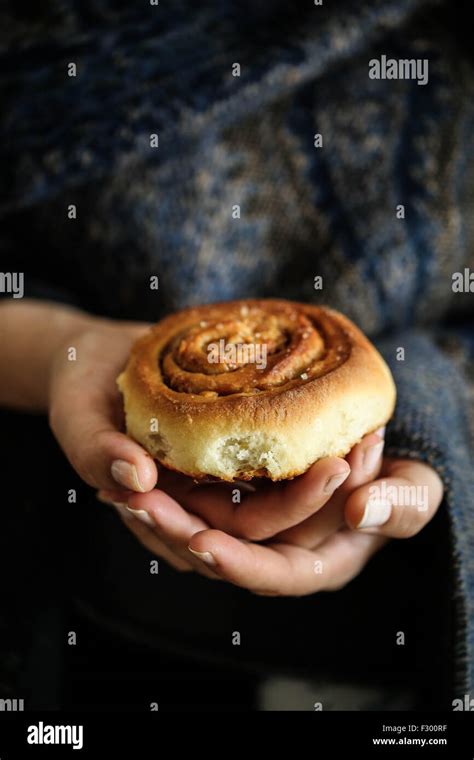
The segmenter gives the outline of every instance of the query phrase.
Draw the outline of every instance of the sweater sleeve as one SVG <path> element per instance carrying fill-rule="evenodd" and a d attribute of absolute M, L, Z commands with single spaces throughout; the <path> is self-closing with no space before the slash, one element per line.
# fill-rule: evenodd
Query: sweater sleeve
<path fill-rule="evenodd" d="M 424 460 L 437 470 L 444 484 L 445 492 L 442 509 L 448 514 L 449 534 L 436 537 L 440 542 L 449 543 L 449 550 L 453 560 L 453 590 L 456 636 L 454 669 L 455 685 L 461 695 L 474 689 L 474 668 L 467 655 L 474 645 L 474 476 L 469 454 L 472 450 L 473 432 L 473 404 L 474 334 L 471 323 L 464 327 L 436 331 L 408 330 L 379 341 L 378 346 L 392 370 L 397 387 L 398 397 L 395 413 L 387 428 L 386 441 L 386 455 Z"/>

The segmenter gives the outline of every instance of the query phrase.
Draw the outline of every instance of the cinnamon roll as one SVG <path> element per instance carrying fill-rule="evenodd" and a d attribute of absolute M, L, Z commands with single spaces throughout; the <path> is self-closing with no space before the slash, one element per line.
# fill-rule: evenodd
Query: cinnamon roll
<path fill-rule="evenodd" d="M 281 300 L 266 299 L 226 302 L 190 308 L 171 315 L 159 322 L 133 346 L 127 366 L 117 380 L 124 399 L 127 432 L 163 465 L 198 479 L 212 477 L 228 481 L 265 477 L 274 480 L 289 479 L 303 473 L 317 460 L 330 456 L 345 456 L 364 435 L 384 425 L 393 413 L 396 393 L 391 373 L 376 349 L 349 319 L 329 308 Z"/>

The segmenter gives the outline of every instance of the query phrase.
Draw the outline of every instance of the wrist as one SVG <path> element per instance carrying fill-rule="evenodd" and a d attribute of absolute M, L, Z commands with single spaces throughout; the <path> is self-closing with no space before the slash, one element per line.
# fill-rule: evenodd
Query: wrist
<path fill-rule="evenodd" d="M 0 372 L 0 404 L 30 411 L 46 412 L 48 408 L 51 375 L 55 356 L 61 346 L 82 330 L 91 328 L 96 318 L 77 309 L 59 304 L 25 299 L 25 301 L 2 303 L 0 313 L 0 327 L 2 334 L 2 366 Z"/>

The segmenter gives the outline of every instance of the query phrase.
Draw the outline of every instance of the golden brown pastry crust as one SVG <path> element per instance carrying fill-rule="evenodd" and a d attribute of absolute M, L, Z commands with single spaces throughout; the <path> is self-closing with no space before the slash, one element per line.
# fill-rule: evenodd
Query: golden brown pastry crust
<path fill-rule="evenodd" d="M 225 302 L 187 309 L 164 318 L 134 345 L 127 366 L 117 381 L 124 397 L 127 431 L 164 465 L 196 478 L 211 476 L 226 480 L 266 477 L 276 480 L 295 477 L 324 456 L 343 456 L 366 434 L 385 424 L 392 414 L 395 402 L 395 387 L 389 370 L 372 344 L 346 317 L 328 308 L 281 300 L 266 299 Z M 223 352 L 229 346 L 242 350 Z M 222 351 L 211 353 L 218 345 Z"/>

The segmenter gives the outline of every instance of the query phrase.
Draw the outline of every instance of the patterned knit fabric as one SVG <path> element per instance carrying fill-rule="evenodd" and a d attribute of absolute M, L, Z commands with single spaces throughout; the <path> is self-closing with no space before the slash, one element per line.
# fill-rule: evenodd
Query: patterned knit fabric
<path fill-rule="evenodd" d="M 452 695 L 474 694 L 474 575 L 473 380 L 474 374 L 473 293 L 453 293 L 452 274 L 474 266 L 472 203 L 474 196 L 474 76 L 461 6 L 418 0 L 365 0 L 322 4 L 259 0 L 143 3 L 51 0 L 38 4 L 7 3 L 0 16 L 8 41 L 1 47 L 3 101 L 0 148 L 5 183 L 0 196 L 3 271 L 25 271 L 25 295 L 71 302 L 109 317 L 154 320 L 178 307 L 231 298 L 275 296 L 328 304 L 346 313 L 379 345 L 395 375 L 400 400 L 387 434 L 387 454 L 426 459 L 438 470 L 447 488 L 442 513 L 429 535 L 420 564 L 419 593 L 442 605 L 445 618 L 454 614 L 454 632 L 444 652 L 453 663 Z M 370 79 L 368 62 L 383 55 L 397 59 L 429 59 L 429 82 L 422 86 L 412 79 Z M 449 594 L 441 602 L 433 585 L 436 551 L 450 558 Z M 405 542 L 394 542 L 390 550 L 393 574 L 404 561 Z M 68 204 L 77 204 L 77 220 L 67 219 Z M 159 292 L 149 289 L 151 275 L 159 275 Z M 420 638 L 438 635 L 420 623 Z M 323 290 L 313 289 L 316 275 L 323 277 Z M 76 63 L 77 76 L 67 76 L 69 63 Z M 158 135 L 158 148 L 149 145 L 152 134 Z M 315 134 L 322 135 L 322 145 L 315 148 Z M 240 64 L 240 76 L 232 76 L 235 63 Z M 398 348 L 404 348 L 404 361 L 397 360 Z"/>

